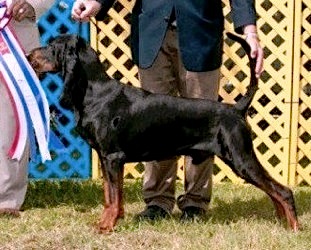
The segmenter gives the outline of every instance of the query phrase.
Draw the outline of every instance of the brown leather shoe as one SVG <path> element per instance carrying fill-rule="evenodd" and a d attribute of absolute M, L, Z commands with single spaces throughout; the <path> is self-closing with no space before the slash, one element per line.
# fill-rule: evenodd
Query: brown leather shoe
<path fill-rule="evenodd" d="M 17 218 L 15 217 L 20 217 L 20 213 L 18 209 L 6 208 L 0 208 L 0 216 L 14 217 Z"/>

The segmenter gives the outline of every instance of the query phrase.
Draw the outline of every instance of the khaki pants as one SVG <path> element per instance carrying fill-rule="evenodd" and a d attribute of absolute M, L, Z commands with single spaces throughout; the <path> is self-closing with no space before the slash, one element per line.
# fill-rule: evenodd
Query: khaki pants
<path fill-rule="evenodd" d="M 190 72 L 185 69 L 181 61 L 177 38 L 177 32 L 173 28 L 169 28 L 160 51 L 152 66 L 146 69 L 139 69 L 139 75 L 142 88 L 152 92 L 194 98 L 201 98 L 217 100 L 218 96 L 219 80 L 219 69 L 207 72 Z M 177 175 L 177 164 L 178 156 L 172 159 L 159 162 L 146 162 L 145 169 L 143 187 L 143 195 L 147 206 L 156 205 L 164 209 L 169 212 L 172 212 L 175 202 L 175 182 Z M 182 210 L 186 207 L 191 206 L 199 207 L 206 210 L 211 199 L 212 185 L 212 173 L 214 158 L 212 157 L 201 164 L 196 166 L 191 163 L 192 159 L 189 157 L 185 157 L 185 193 L 178 198 L 177 203 L 178 207 Z"/>
<path fill-rule="evenodd" d="M 16 128 L 13 110 L 12 107 L 7 90 L 2 82 L 0 80 L 0 132 L 1 130 L 0 137 L 0 209 L 6 208 L 19 210 L 24 201 L 25 196 L 27 188 L 28 180 L 28 173 L 29 151 L 29 145 L 27 144 L 26 148 L 20 161 L 14 160 L 9 159 L 7 155 L 9 148 L 12 143 Z"/>

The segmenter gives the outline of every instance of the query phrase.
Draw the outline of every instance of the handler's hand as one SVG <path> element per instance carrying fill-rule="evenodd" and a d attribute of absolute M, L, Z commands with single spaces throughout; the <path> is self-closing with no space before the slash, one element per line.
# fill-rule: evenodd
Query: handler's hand
<path fill-rule="evenodd" d="M 75 1 L 72 8 L 71 15 L 72 19 L 78 21 L 82 22 L 86 22 L 90 21 L 90 18 L 96 16 L 99 11 L 100 11 L 101 7 L 101 3 L 95 0 L 79 0 Z"/>
<path fill-rule="evenodd" d="M 27 18 L 33 21 L 35 21 L 35 11 L 31 4 L 29 3 L 25 0 L 17 0 L 15 1 L 14 1 L 9 5 L 7 10 L 7 14 L 12 15 L 13 19 L 19 22 Z"/>
<path fill-rule="evenodd" d="M 263 62 L 264 56 L 263 49 L 260 44 L 259 38 L 256 31 L 256 27 L 253 25 L 248 25 L 250 26 L 246 26 L 244 30 L 244 34 L 246 35 L 246 38 L 245 38 L 248 44 L 250 45 L 251 49 L 251 56 L 252 58 L 256 58 L 256 66 L 255 70 L 256 74 L 256 76 L 258 79 L 263 71 Z"/>

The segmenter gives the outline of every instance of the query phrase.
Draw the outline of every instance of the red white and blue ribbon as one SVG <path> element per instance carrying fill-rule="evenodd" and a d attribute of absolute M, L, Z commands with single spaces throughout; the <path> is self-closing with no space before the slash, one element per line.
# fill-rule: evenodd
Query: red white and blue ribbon
<path fill-rule="evenodd" d="M 50 116 L 48 102 L 44 91 L 41 86 L 40 82 L 25 56 L 25 54 L 12 29 L 8 25 L 10 17 L 6 16 L 6 1 L 0 0 L 0 75 L 9 93 L 11 99 L 16 121 L 16 133 L 8 154 L 10 158 L 19 160 L 22 156 L 28 139 L 30 140 L 31 150 L 31 157 L 35 156 L 37 146 L 43 162 L 51 159 L 50 153 L 48 147 L 48 142 L 50 134 Z"/>

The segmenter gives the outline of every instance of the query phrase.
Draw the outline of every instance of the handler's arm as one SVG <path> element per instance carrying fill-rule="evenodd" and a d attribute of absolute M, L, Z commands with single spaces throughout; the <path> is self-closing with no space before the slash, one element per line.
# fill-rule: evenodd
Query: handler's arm
<path fill-rule="evenodd" d="M 256 76 L 259 78 L 263 70 L 263 56 L 264 58 L 263 50 L 260 43 L 257 33 L 256 19 L 255 0 L 230 0 L 231 6 L 231 13 L 234 25 L 234 28 L 237 33 L 245 35 L 245 38 L 251 48 L 251 54 L 252 58 L 256 58 Z"/>
<path fill-rule="evenodd" d="M 96 17 L 97 20 L 102 20 L 105 16 L 108 11 L 112 6 L 115 1 L 116 0 L 78 0 L 74 2 L 71 13 L 74 20 L 82 22 L 87 22 L 89 21 L 91 17 Z"/>

